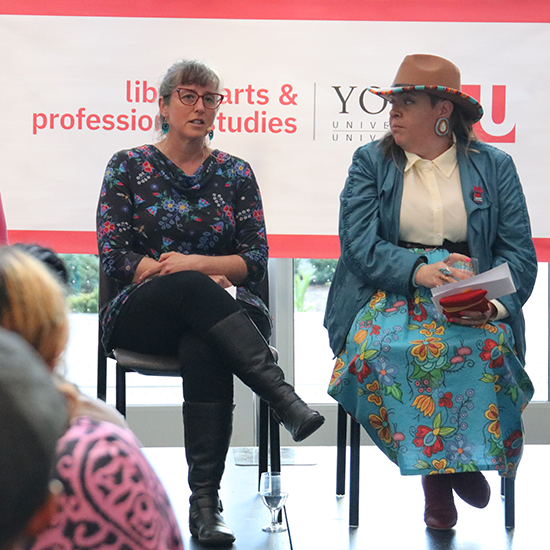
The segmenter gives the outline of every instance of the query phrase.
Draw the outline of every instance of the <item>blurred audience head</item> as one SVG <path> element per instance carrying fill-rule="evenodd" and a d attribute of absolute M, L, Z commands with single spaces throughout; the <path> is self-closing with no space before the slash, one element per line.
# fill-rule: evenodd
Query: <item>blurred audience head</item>
<path fill-rule="evenodd" d="M 20 334 L 27 342 L 33 346 L 52 371 L 55 366 L 67 343 L 68 337 L 68 317 L 65 296 L 58 277 L 47 265 L 53 264 L 35 258 L 23 251 L 19 245 L 0 247 L 0 326 Z"/>
<path fill-rule="evenodd" d="M 21 337 L 0 328 L 0 550 L 6 550 L 26 537 L 34 537 L 48 526 L 57 508 L 56 496 L 60 488 L 60 481 L 51 481 L 55 467 L 57 442 L 67 428 L 69 421 L 65 399 L 57 389 L 41 358 Z"/>
<path fill-rule="evenodd" d="M 59 279 L 64 285 L 68 284 L 69 275 L 65 264 L 61 258 L 50 248 L 39 245 L 35 243 L 15 243 L 12 247 L 24 252 L 45 264 Z"/>

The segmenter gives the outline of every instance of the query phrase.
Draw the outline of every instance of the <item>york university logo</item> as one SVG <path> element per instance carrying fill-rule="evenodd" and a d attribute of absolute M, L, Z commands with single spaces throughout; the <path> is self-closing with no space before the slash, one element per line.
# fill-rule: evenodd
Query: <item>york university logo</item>
<path fill-rule="evenodd" d="M 370 133 L 370 139 L 378 139 L 388 128 L 388 124 L 380 121 L 380 115 L 389 116 L 389 103 L 384 98 L 376 98 L 372 104 L 373 96 L 365 89 L 359 89 L 355 86 L 344 87 L 340 86 L 332 86 L 338 101 L 339 115 L 344 115 L 344 118 L 338 117 L 343 124 L 337 121 L 333 121 L 333 140 L 335 131 L 339 130 L 344 132 L 356 129 L 361 133 Z M 493 85 L 491 90 L 490 101 L 485 93 L 481 103 L 482 89 L 481 85 L 462 85 L 462 91 L 472 96 L 483 105 L 484 113 L 482 120 L 474 125 L 474 129 L 479 139 L 488 143 L 515 143 L 516 124 L 507 118 L 506 99 L 506 85 Z M 349 115 L 353 112 L 357 112 L 357 106 L 360 109 L 362 120 L 349 120 Z M 370 118 L 364 120 L 365 115 Z M 373 122 L 375 117 L 378 122 Z"/>
<path fill-rule="evenodd" d="M 356 142 L 360 144 L 379 139 L 389 130 L 388 101 L 373 95 L 366 88 L 360 89 L 356 86 L 333 86 L 332 88 L 338 99 L 338 117 L 332 117 L 332 141 Z"/>

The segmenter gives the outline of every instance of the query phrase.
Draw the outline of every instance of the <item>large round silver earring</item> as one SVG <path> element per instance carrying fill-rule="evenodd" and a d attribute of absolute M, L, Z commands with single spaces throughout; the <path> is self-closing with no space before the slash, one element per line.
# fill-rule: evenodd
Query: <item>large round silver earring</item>
<path fill-rule="evenodd" d="M 438 136 L 444 136 L 448 135 L 449 131 L 449 119 L 445 117 L 440 117 L 436 122 L 435 127 L 435 131 Z"/>

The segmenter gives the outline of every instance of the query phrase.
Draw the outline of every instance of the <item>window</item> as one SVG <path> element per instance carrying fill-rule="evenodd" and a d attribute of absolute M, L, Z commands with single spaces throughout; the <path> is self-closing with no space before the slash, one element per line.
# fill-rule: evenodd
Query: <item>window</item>
<path fill-rule="evenodd" d="M 65 367 L 65 375 L 67 379 L 79 386 L 84 393 L 96 397 L 97 367 L 98 303 L 99 290 L 98 286 L 99 276 L 99 261 L 97 256 L 85 254 L 60 254 L 61 259 L 65 262 L 69 277 L 69 294 L 67 299 L 69 311 L 70 329 L 69 342 L 64 359 Z"/>
<path fill-rule="evenodd" d="M 283 284 L 288 287 L 294 286 L 294 381 L 298 392 L 308 403 L 333 404 L 333 399 L 326 393 L 334 363 L 323 322 L 324 310 L 336 260 L 301 260 L 294 260 L 293 274 L 287 274 Z M 71 291 L 69 298 L 71 331 L 69 344 L 65 359 L 67 378 L 76 384 L 86 393 L 92 396 L 96 396 L 97 366 L 98 257 L 91 255 L 61 255 L 69 270 Z M 541 262 L 534 292 L 525 307 L 527 330 L 527 369 L 535 387 L 535 401 L 549 401 L 548 314 L 548 264 Z M 127 397 L 129 405 L 180 405 L 182 398 L 181 379 L 168 377 L 152 377 L 135 374 L 127 374 Z M 114 368 L 109 364 L 108 373 L 108 402 L 114 402 Z M 291 343 L 277 343 L 280 354 L 285 355 L 285 345 L 292 347 Z M 281 315 L 292 315 L 291 311 L 281 310 Z M 292 349 L 288 352 L 292 358 Z"/>
<path fill-rule="evenodd" d="M 535 388 L 534 401 L 549 401 L 549 357 L 548 353 L 549 347 L 549 313 L 550 307 L 548 289 L 549 291 L 549 276 L 548 263 L 539 263 L 537 279 L 533 293 L 524 307 L 524 312 L 526 323 L 526 337 L 527 341 L 526 368 Z"/>
<path fill-rule="evenodd" d="M 88 395 L 95 397 L 97 392 L 98 301 L 99 295 L 99 259 L 96 255 L 73 254 L 60 254 L 69 272 L 70 292 L 68 298 L 70 325 L 70 336 L 68 348 L 65 357 L 65 376 Z M 129 372 L 127 376 L 127 405 L 180 405 L 182 401 L 182 392 L 181 377 L 151 377 Z M 107 401 L 114 404 L 115 380 L 114 363 L 108 365 L 108 376 Z"/>
<path fill-rule="evenodd" d="M 313 260 L 296 259 L 294 263 L 294 329 L 295 385 L 299 395 L 308 403 L 334 403 L 333 399 L 327 394 L 328 383 L 330 379 L 334 365 L 333 354 L 330 348 L 327 332 L 323 325 L 323 319 L 328 293 L 336 265 L 337 260 Z"/>
<path fill-rule="evenodd" d="M 326 393 L 334 364 L 333 354 L 329 346 L 327 333 L 323 326 L 323 317 L 328 291 L 337 260 L 301 260 L 294 260 L 294 329 L 295 384 L 298 392 L 308 403 L 334 403 L 333 399 Z M 548 263 L 539 263 L 538 276 L 534 291 L 524 309 L 526 324 L 527 347 L 526 368 L 535 387 L 534 401 L 548 401 L 549 396 L 548 317 L 549 306 L 548 293 Z"/>

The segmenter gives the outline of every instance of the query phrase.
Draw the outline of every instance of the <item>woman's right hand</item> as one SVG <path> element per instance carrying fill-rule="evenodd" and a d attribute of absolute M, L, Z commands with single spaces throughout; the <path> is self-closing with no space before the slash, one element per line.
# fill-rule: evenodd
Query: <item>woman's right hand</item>
<path fill-rule="evenodd" d="M 225 289 L 234 286 L 225 275 L 210 275 L 209 277 L 220 286 Z"/>
<path fill-rule="evenodd" d="M 451 267 L 455 262 L 460 261 L 469 262 L 470 258 L 462 254 L 454 253 L 448 256 L 442 261 L 437 262 L 433 264 L 424 264 L 416 271 L 415 284 L 418 286 L 423 286 L 431 289 L 432 288 L 440 286 L 460 280 L 469 278 L 471 276 L 463 270 Z"/>
<path fill-rule="evenodd" d="M 133 282 L 139 283 L 146 278 L 155 274 L 160 269 L 160 265 L 157 261 L 150 257 L 144 256 L 139 263 L 134 274 Z"/>

